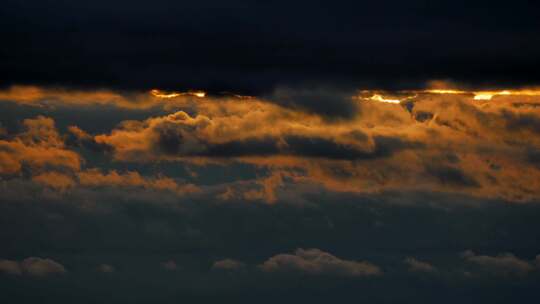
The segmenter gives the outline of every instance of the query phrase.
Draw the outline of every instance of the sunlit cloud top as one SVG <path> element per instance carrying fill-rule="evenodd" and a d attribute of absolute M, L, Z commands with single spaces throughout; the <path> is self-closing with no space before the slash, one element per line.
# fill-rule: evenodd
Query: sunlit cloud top
<path fill-rule="evenodd" d="M 173 98 L 181 96 L 192 96 L 200 98 L 202 98 L 206 96 L 206 92 L 198 90 L 192 90 L 185 92 L 166 92 L 156 89 L 150 90 L 150 94 L 155 97 L 168 99 L 169 98 Z"/>

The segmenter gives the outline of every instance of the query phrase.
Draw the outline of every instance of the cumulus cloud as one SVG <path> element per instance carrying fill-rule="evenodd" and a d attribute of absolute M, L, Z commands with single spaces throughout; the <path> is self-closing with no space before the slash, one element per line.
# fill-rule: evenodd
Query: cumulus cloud
<path fill-rule="evenodd" d="M 72 170 L 79 170 L 81 165 L 82 159 L 76 152 L 66 149 L 62 138 L 55 128 L 54 121 L 50 118 L 39 116 L 33 119 L 24 119 L 23 124 L 25 130 L 10 139 L 0 139 L 0 174 L 5 175 L 19 174 L 24 165 L 33 170 L 40 170 L 48 168 L 52 168 Z"/>
<path fill-rule="evenodd" d="M 246 265 L 242 262 L 236 260 L 230 259 L 222 259 L 224 260 L 219 260 L 214 262 L 212 266 L 212 269 L 219 270 L 224 270 L 231 271 L 241 269 L 245 267 Z"/>
<path fill-rule="evenodd" d="M 404 263 L 408 265 L 408 270 L 411 272 L 432 273 L 437 272 L 437 270 L 434 266 L 427 262 L 418 260 L 418 259 L 412 257 L 409 257 L 405 258 Z"/>
<path fill-rule="evenodd" d="M 33 176 L 32 180 L 40 184 L 62 191 L 64 191 L 75 186 L 76 182 L 72 178 L 71 176 L 57 172 L 46 172 Z"/>
<path fill-rule="evenodd" d="M 259 266 L 262 271 L 269 272 L 296 272 L 314 275 L 326 275 L 349 276 L 353 277 L 360 276 L 374 276 L 382 274 L 382 270 L 377 266 L 371 263 L 364 261 L 354 261 L 341 259 L 331 254 L 318 249 L 303 249 L 299 248 L 292 254 L 279 254 L 272 257 Z"/>
<path fill-rule="evenodd" d="M 0 272 L 13 275 L 27 275 L 35 277 L 43 277 L 51 275 L 59 274 L 63 274 L 67 272 L 63 265 L 51 259 L 45 258 L 34 257 L 30 257 L 18 262 L 19 261 L 4 260 L 0 260 Z"/>
<path fill-rule="evenodd" d="M 480 266 L 487 271 L 494 274 L 505 275 L 524 275 L 534 270 L 533 264 L 526 260 L 521 259 L 510 253 L 504 253 L 494 256 L 482 255 L 478 255 L 469 250 L 462 253 L 461 255 L 466 261 Z"/>

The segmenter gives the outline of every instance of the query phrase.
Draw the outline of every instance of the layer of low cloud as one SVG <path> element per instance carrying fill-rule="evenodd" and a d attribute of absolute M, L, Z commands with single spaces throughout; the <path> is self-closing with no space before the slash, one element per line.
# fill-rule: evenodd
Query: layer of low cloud
<path fill-rule="evenodd" d="M 3 92 L 5 98 L 24 105 L 42 100 L 61 100 L 58 106 L 85 107 L 89 105 L 98 106 L 92 100 L 123 106 L 124 102 L 140 105 L 141 99 L 169 113 L 136 120 L 125 120 L 105 133 L 91 134 L 69 122 L 66 131 L 59 130 L 51 117 L 38 116 L 20 121 L 23 130 L 6 130 L 0 139 L 0 174 L 9 179 L 22 177 L 44 187 L 64 193 L 76 188 L 142 188 L 149 191 L 172 192 L 180 196 L 201 193 L 202 188 L 193 177 L 191 182 L 170 178 L 158 171 L 142 174 L 136 167 L 167 163 L 178 163 L 198 170 L 210 165 L 229 167 L 242 164 L 264 172 L 252 180 L 237 179 L 205 193 L 221 201 L 239 200 L 275 202 L 292 197 L 281 190 L 294 186 L 298 189 L 321 188 L 329 192 L 365 194 L 393 191 L 449 192 L 487 199 L 499 199 L 515 202 L 533 202 L 540 199 L 540 172 L 535 156 L 540 149 L 537 124 L 540 100 L 534 95 L 496 95 L 490 100 L 475 100 L 473 93 L 436 94 L 427 91 L 407 94 L 378 91 L 361 91 L 357 93 L 332 89 L 288 89 L 267 99 L 232 95 L 201 97 L 182 95 L 172 98 L 161 98 L 145 93 L 121 95 L 122 103 L 94 92 L 37 88 L 33 94 L 31 89 L 13 88 Z M 345 98 L 348 116 L 332 119 L 308 107 L 310 98 L 325 97 Z M 280 98 L 302 100 L 301 104 L 282 102 Z M 379 102 L 379 100 L 405 100 L 402 104 Z M 109 169 L 121 165 L 123 170 Z"/>

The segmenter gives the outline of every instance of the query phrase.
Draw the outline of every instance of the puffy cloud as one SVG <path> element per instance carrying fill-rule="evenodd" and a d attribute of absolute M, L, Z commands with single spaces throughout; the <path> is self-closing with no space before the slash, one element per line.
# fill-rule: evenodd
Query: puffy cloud
<path fill-rule="evenodd" d="M 21 268 L 27 273 L 32 276 L 40 277 L 50 275 L 59 274 L 63 274 L 67 272 L 63 265 L 51 259 L 45 258 L 33 257 L 24 259 L 21 263 Z"/>
<path fill-rule="evenodd" d="M 20 265 L 17 261 L 5 260 L 0 260 L 0 273 L 3 273 L 13 275 L 22 275 L 23 272 Z"/>
<path fill-rule="evenodd" d="M 472 251 L 469 250 L 462 253 L 461 256 L 468 262 L 476 264 L 481 266 L 487 271 L 495 274 L 506 275 L 523 275 L 530 272 L 535 269 L 532 264 L 525 260 L 520 259 L 514 255 L 510 253 L 503 253 L 495 256 L 481 255 L 477 255 Z"/>
<path fill-rule="evenodd" d="M 32 180 L 40 184 L 62 191 L 64 191 L 75 186 L 77 183 L 73 180 L 71 176 L 64 174 L 56 172 L 46 172 L 32 177 Z"/>
<path fill-rule="evenodd" d="M 407 257 L 404 261 L 404 263 L 408 265 L 408 270 L 411 272 L 432 273 L 437 272 L 437 270 L 434 266 L 427 262 L 418 260 L 418 259 L 411 257 Z"/>
<path fill-rule="evenodd" d="M 75 152 L 67 149 L 65 149 L 63 140 L 55 128 L 53 119 L 40 116 L 33 119 L 26 119 L 23 121 L 24 131 L 18 134 L 11 139 L 0 140 L 0 174 L 7 175 L 20 173 L 23 166 L 27 166 L 33 170 L 39 170 L 49 168 L 54 168 L 70 170 L 79 170 L 83 159 Z"/>
<path fill-rule="evenodd" d="M 100 144 L 95 141 L 93 136 L 76 126 L 68 126 L 69 135 L 66 142 L 69 146 L 75 146 L 82 147 L 94 152 L 108 152 L 111 147 L 106 145 Z"/>
<path fill-rule="evenodd" d="M 224 270 L 231 271 L 241 269 L 245 267 L 245 263 L 236 260 L 230 259 L 222 259 L 224 260 L 219 260 L 214 262 L 212 266 L 212 269 L 219 270 Z"/>
<path fill-rule="evenodd" d="M 318 249 L 298 249 L 292 254 L 279 254 L 272 257 L 259 266 L 262 271 L 269 272 L 297 272 L 315 275 L 359 276 L 373 276 L 382 274 L 381 268 L 371 263 L 363 261 L 353 261 L 341 259 L 331 254 Z"/>
<path fill-rule="evenodd" d="M 67 272 L 63 265 L 51 259 L 45 258 L 34 257 L 30 257 L 20 261 L 22 262 L 7 260 L 0 260 L 0 273 L 4 273 L 14 275 L 27 275 L 35 277 L 43 277 L 51 275 L 59 274 L 63 274 Z"/>

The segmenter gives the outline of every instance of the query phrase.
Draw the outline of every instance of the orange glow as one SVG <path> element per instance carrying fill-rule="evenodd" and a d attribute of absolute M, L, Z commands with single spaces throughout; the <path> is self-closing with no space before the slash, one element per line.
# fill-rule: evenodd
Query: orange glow
<path fill-rule="evenodd" d="M 158 98 L 166 98 L 164 99 L 174 98 L 180 96 L 192 96 L 200 98 L 204 98 L 206 96 L 206 92 L 202 91 L 197 91 L 177 92 L 166 92 L 155 89 L 154 89 L 150 91 L 151 95 Z"/>
<path fill-rule="evenodd" d="M 500 95 L 526 96 L 540 96 L 540 90 L 536 89 L 525 89 L 523 90 L 514 90 L 492 91 L 483 91 L 475 92 L 475 96 L 474 99 L 477 100 L 490 100 L 493 96 Z"/>
<path fill-rule="evenodd" d="M 511 90 L 489 91 L 467 91 L 463 90 L 443 89 L 427 89 L 429 90 L 420 91 L 421 93 L 438 94 L 474 94 L 474 100 L 491 100 L 495 96 L 503 95 L 508 96 L 510 95 L 515 96 L 540 96 L 540 89 L 533 89 Z"/>
<path fill-rule="evenodd" d="M 377 94 L 375 94 L 369 98 L 371 100 L 381 102 L 390 103 L 399 104 L 401 101 L 398 99 L 390 99 L 386 98 L 381 95 Z"/>
<path fill-rule="evenodd" d="M 422 91 L 422 93 L 441 94 L 466 94 L 471 92 L 469 92 L 460 90 L 444 89 L 430 89 L 428 90 Z"/>

